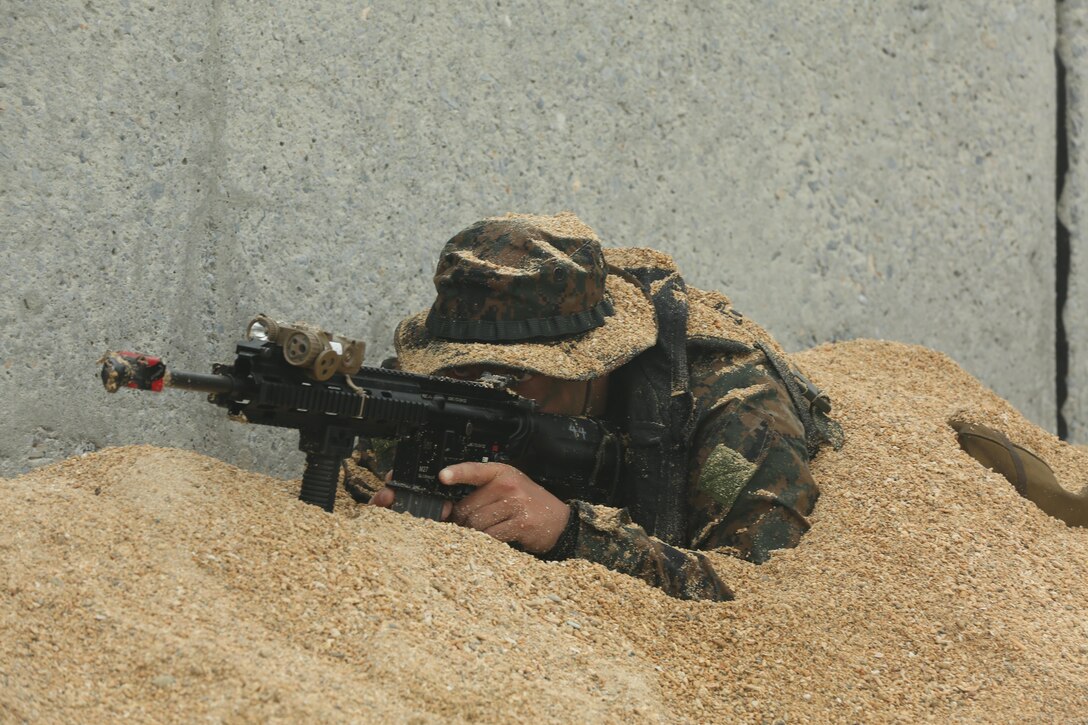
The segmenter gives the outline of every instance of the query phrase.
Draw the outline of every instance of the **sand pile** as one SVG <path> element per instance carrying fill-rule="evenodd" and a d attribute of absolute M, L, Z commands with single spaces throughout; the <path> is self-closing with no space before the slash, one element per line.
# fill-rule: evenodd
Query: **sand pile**
<path fill-rule="evenodd" d="M 803 544 L 758 567 L 722 556 L 713 559 L 739 596 L 730 604 L 687 603 L 585 562 L 542 563 L 477 533 L 339 501 L 333 516 L 294 500 L 298 485 L 242 471 L 192 452 L 136 447 L 108 450 L 0 482 L 0 721 L 198 720 L 265 721 L 609 721 L 613 722 L 1030 721 L 1088 722 L 1088 530 L 1068 528 L 1017 496 L 1009 483 L 960 452 L 947 420 L 957 416 L 996 427 L 1049 460 L 1063 483 L 1077 490 L 1088 481 L 1088 452 L 1055 441 L 939 353 L 894 343 L 856 342 L 823 347 L 798 356 L 804 367 L 832 396 L 849 441 L 842 451 L 822 453 L 814 468 L 823 493 Z"/>

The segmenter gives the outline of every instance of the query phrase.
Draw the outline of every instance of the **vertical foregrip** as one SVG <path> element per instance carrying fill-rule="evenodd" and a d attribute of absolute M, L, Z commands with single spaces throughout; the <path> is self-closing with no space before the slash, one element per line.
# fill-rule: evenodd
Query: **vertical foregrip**
<path fill-rule="evenodd" d="M 302 484 L 299 497 L 302 501 L 319 506 L 329 512 L 333 511 L 336 489 L 338 484 L 341 464 L 338 456 L 316 453 L 308 453 L 306 457 L 306 465 L 302 480 Z"/>

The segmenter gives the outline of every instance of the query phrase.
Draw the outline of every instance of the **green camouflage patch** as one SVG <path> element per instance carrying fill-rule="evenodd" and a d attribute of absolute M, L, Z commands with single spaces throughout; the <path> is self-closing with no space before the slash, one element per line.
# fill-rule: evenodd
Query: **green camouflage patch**
<path fill-rule="evenodd" d="M 710 453 L 700 474 L 698 484 L 699 488 L 728 510 L 732 507 L 741 491 L 751 479 L 758 467 L 736 451 L 723 444 L 719 444 Z"/>

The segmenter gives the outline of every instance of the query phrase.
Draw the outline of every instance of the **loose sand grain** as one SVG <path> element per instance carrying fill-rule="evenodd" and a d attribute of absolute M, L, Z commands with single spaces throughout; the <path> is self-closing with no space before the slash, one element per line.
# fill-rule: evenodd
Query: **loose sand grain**
<path fill-rule="evenodd" d="M 1010 484 L 961 452 L 947 420 L 958 417 L 994 426 L 1046 458 L 1066 485 L 1077 490 L 1088 480 L 1088 454 L 1034 427 L 942 354 L 893 343 L 857 342 L 821 347 L 797 356 L 807 373 L 830 392 L 848 439 L 842 451 L 821 453 L 813 468 L 823 492 L 803 543 L 759 567 L 719 555 L 713 560 L 739 597 L 730 604 L 687 603 L 586 562 L 542 563 L 476 532 L 338 501 L 334 515 L 296 501 L 297 484 L 249 473 L 192 452 L 136 447 L 106 450 L 0 482 L 0 721 L 286 721 L 919 722 L 1088 722 L 1088 530 L 1068 528 L 1017 496 Z"/>

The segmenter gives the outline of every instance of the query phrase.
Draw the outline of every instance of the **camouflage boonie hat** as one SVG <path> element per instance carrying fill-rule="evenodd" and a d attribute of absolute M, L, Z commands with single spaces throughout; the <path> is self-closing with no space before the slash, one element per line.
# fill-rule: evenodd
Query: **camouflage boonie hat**
<path fill-rule="evenodd" d="M 566 212 L 554 216 L 510 215 L 485 219 L 467 228 L 449 240 L 442 251 L 434 280 L 438 295 L 431 309 L 402 321 L 396 331 L 395 344 L 402 369 L 428 374 L 458 366 L 495 365 L 571 380 L 591 379 L 612 371 L 655 343 L 657 330 L 653 305 L 640 288 L 617 270 L 607 268 L 597 235 L 573 214 Z"/>

